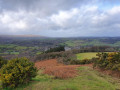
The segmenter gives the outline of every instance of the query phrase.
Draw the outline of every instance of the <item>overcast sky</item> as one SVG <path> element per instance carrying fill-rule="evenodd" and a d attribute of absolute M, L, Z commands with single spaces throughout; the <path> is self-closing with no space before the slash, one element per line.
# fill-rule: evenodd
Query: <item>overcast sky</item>
<path fill-rule="evenodd" d="M 6 35 L 6 34 L 10 35 L 14 35 L 19 34 L 19 35 L 24 34 L 29 34 L 46 36 L 53 37 L 68 37 L 87 36 L 120 36 L 120 0 L 0 0 L 0 34 Z"/>

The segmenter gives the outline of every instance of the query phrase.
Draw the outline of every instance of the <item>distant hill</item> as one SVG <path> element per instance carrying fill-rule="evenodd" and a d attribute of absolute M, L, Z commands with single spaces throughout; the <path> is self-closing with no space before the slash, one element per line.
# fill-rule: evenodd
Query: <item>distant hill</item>
<path fill-rule="evenodd" d="M 45 39 L 45 36 L 35 35 L 0 35 L 0 37 L 27 37 L 25 38 L 30 37 L 44 37 Z"/>

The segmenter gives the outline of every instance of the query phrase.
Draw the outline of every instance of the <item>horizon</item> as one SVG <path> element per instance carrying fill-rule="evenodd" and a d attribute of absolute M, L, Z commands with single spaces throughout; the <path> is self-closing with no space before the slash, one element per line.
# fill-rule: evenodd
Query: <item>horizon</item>
<path fill-rule="evenodd" d="M 37 37 L 42 38 L 40 37 L 49 38 L 119 38 L 120 36 L 83 36 L 69 37 L 56 37 L 52 36 L 54 37 L 51 36 L 47 37 L 49 36 L 44 36 L 32 34 L 17 34 L 11 35 L 13 34 L 6 35 L 0 34 L 0 38 L 1 36 L 6 37 Z"/>
<path fill-rule="evenodd" d="M 38 35 L 48 37 L 69 37 L 116 37 L 120 37 L 120 17 L 119 19 L 120 11 L 120 0 L 90 0 L 92 1 L 86 0 L 69 0 L 69 3 L 68 0 L 51 0 L 51 2 L 49 2 L 49 0 L 6 0 L 0 0 L 0 35 Z"/>

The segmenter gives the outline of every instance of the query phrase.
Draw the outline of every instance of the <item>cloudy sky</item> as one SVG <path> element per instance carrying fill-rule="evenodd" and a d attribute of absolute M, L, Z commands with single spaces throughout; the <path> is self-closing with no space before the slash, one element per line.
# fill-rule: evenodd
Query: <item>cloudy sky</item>
<path fill-rule="evenodd" d="M 27 35 L 25 34 L 39 35 L 53 37 L 69 37 L 88 36 L 120 36 L 120 0 L 0 0 L 0 34 L 5 35 L 17 35 L 15 34 L 23 35 L 21 34 Z"/>

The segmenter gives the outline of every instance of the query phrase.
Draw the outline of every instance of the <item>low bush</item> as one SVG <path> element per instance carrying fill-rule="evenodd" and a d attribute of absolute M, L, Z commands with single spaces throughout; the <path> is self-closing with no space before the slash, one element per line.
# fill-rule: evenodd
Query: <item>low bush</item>
<path fill-rule="evenodd" d="M 64 51 L 60 52 L 55 52 L 45 53 L 38 55 L 37 54 L 36 61 L 39 60 L 52 59 L 53 59 L 61 57 L 66 57 L 70 55 L 71 54 L 73 53 L 69 51 L 64 52 Z"/>
<path fill-rule="evenodd" d="M 77 59 L 76 55 L 71 52 L 68 53 L 66 53 L 61 56 L 63 57 L 60 57 L 56 60 L 60 63 L 62 63 L 68 65 L 72 63 L 70 62 Z"/>
<path fill-rule="evenodd" d="M 112 53 L 101 53 L 100 55 L 100 53 L 96 56 L 98 56 L 98 60 L 94 63 L 94 67 L 98 67 L 103 69 L 107 69 L 111 70 L 120 71 L 120 52 L 114 52 Z"/>
<path fill-rule="evenodd" d="M 70 64 L 77 64 L 75 65 L 82 64 L 88 64 L 93 63 L 98 59 L 96 58 L 91 58 L 93 59 L 89 59 L 77 60 L 72 60 Z"/>
<path fill-rule="evenodd" d="M 1 68 L 0 72 L 1 76 L 0 77 L 2 82 L 2 86 L 4 87 L 8 87 L 13 88 L 18 86 L 19 85 L 27 83 L 31 80 L 31 78 L 36 76 L 37 72 L 37 70 L 34 66 L 34 63 L 30 62 L 27 58 L 15 58 L 17 59 L 13 59 L 9 61 L 8 62 L 8 63 Z"/>

